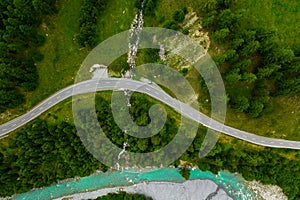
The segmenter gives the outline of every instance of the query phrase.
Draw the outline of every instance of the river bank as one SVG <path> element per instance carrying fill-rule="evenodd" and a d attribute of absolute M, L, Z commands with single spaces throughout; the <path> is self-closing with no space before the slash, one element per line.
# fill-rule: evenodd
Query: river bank
<path fill-rule="evenodd" d="M 45 200 L 50 199 L 61 199 L 75 194 L 84 193 L 88 194 L 93 191 L 100 194 L 126 187 L 131 187 L 127 190 L 136 190 L 150 195 L 157 193 L 158 197 L 159 195 L 158 191 L 162 191 L 167 194 L 171 195 L 172 194 L 188 198 L 191 192 L 196 194 L 200 197 L 207 195 L 214 194 L 215 196 L 230 199 L 241 200 L 245 199 L 249 200 L 253 199 L 257 199 L 254 193 L 248 190 L 242 179 L 239 175 L 226 172 L 220 172 L 217 176 L 208 171 L 204 172 L 199 169 L 190 170 L 190 179 L 188 182 L 182 177 L 177 168 L 160 168 L 162 169 L 140 170 L 132 169 L 124 171 L 119 171 L 100 173 L 85 177 L 68 180 L 43 188 L 38 189 L 22 194 L 11 197 L 16 200 L 37 199 Z M 202 191 L 198 193 L 194 191 Z"/>
<path fill-rule="evenodd" d="M 134 193 L 143 194 L 148 197 L 151 197 L 156 200 L 176 199 L 187 200 L 192 200 L 205 199 L 209 198 L 212 200 L 234 200 L 226 192 L 223 188 L 219 186 L 210 180 L 204 180 L 196 179 L 194 180 L 189 180 L 183 183 L 163 182 L 158 182 L 140 183 L 125 187 L 121 187 L 107 188 L 102 189 L 91 192 L 81 193 L 76 194 L 55 199 L 56 200 L 70 199 L 74 200 L 89 199 L 96 199 L 97 197 L 105 195 L 109 193 L 115 193 L 120 191 L 124 191 L 128 193 Z"/>

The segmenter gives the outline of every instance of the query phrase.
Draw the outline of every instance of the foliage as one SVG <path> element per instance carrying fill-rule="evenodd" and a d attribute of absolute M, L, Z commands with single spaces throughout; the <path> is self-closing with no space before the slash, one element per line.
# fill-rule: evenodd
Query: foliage
<path fill-rule="evenodd" d="M 84 176 L 88 175 L 97 169 L 106 170 L 107 168 L 92 157 L 86 150 L 79 138 L 76 134 L 76 130 L 74 126 L 64 122 L 48 123 L 42 120 L 36 120 L 32 123 L 16 133 L 16 138 L 9 142 L 7 147 L 2 146 L 0 150 L 0 182 L 3 186 L 0 190 L 0 196 L 4 196 L 27 191 L 35 187 L 45 186 L 54 183 L 58 180 L 69 178 L 76 176 Z M 240 144 L 243 142 L 232 139 L 228 142 L 218 142 L 212 151 L 205 158 L 199 159 L 198 152 L 205 136 L 206 128 L 200 126 L 197 134 L 192 144 L 188 149 L 173 165 L 179 166 L 179 160 L 187 161 L 198 165 L 201 170 L 209 170 L 215 173 L 221 170 L 228 170 L 231 172 L 239 172 L 248 180 L 259 180 L 266 184 L 276 184 L 283 188 L 284 192 L 288 195 L 290 199 L 297 199 L 300 197 L 299 156 L 299 152 L 291 150 L 281 150 L 266 148 L 259 149 Z M 98 119 L 101 126 L 110 140 L 121 148 L 124 140 L 126 140 L 131 144 L 127 151 L 140 152 L 148 152 L 157 150 L 170 142 L 176 132 L 177 116 L 173 113 L 161 131 L 156 135 L 145 140 L 132 137 L 123 133 L 114 122 L 110 108 L 110 101 L 96 95 L 97 103 L 96 107 Z M 131 103 L 132 105 L 130 112 L 133 120 L 140 125 L 145 125 L 149 123 L 148 109 L 156 102 L 139 94 L 132 95 Z M 181 170 L 181 174 L 187 179 L 189 174 L 187 170 Z M 292 156 L 288 158 L 285 153 Z M 257 86 L 259 89 L 263 84 Z"/>
<path fill-rule="evenodd" d="M 176 30 L 180 29 L 179 28 L 176 22 L 172 20 L 167 20 L 169 21 L 165 21 L 163 25 L 163 28 L 171 29 Z"/>
<path fill-rule="evenodd" d="M 189 34 L 189 30 L 187 29 L 183 29 L 182 32 L 184 35 L 188 35 Z"/>
<path fill-rule="evenodd" d="M 210 153 L 208 156 L 198 161 L 198 165 L 200 169 L 213 171 L 215 173 L 221 170 L 228 170 L 232 173 L 237 172 L 241 173 L 245 179 L 249 181 L 256 180 L 260 180 L 264 184 L 272 184 L 280 186 L 288 197 L 288 199 L 293 199 L 295 200 L 300 198 L 300 173 L 298 173 L 300 164 L 300 160 L 296 158 L 290 159 L 279 153 L 282 152 L 287 154 L 293 152 L 299 155 L 296 151 L 288 150 L 281 150 L 269 148 L 265 148 L 261 150 L 251 147 L 241 147 L 237 141 L 237 144 L 222 143 L 218 143 Z"/>
<path fill-rule="evenodd" d="M 183 10 L 176 10 L 173 15 L 173 19 L 177 22 L 182 22 L 184 20 L 185 16 L 185 14 Z"/>
<path fill-rule="evenodd" d="M 187 180 L 189 180 L 190 174 L 190 169 L 187 167 L 183 167 L 179 169 L 179 172 L 182 176 L 183 177 Z"/>
<path fill-rule="evenodd" d="M 230 30 L 227 28 L 225 28 L 214 32 L 213 36 L 212 36 L 214 40 L 218 42 L 218 43 L 222 43 L 226 41 L 226 39 L 230 33 Z"/>
<path fill-rule="evenodd" d="M 228 86 L 233 87 L 240 87 L 242 80 L 244 85 L 251 89 L 250 105 L 248 109 L 238 108 L 241 106 L 236 105 L 237 102 L 231 101 L 231 106 L 240 111 L 243 110 L 247 113 L 249 117 L 256 117 L 260 116 L 269 100 L 271 95 L 285 95 L 294 94 L 300 91 L 299 83 L 300 81 L 300 75 L 299 71 L 300 59 L 295 54 L 292 49 L 286 47 L 280 42 L 278 34 L 275 30 L 268 30 L 260 27 L 259 25 L 248 28 L 241 26 L 245 11 L 243 7 L 234 7 L 235 1 L 224 1 L 207 1 L 203 6 L 203 10 L 206 14 L 203 20 L 203 26 L 211 31 L 212 39 L 217 43 L 226 47 L 221 55 L 215 56 L 216 64 L 223 69 L 223 76 Z M 259 82 L 264 82 L 263 89 L 257 87 Z M 234 99 L 233 94 L 229 93 L 229 97 Z M 265 93 L 259 95 L 257 91 Z"/>
<path fill-rule="evenodd" d="M 257 80 L 257 76 L 254 74 L 250 72 L 244 72 L 242 75 L 242 80 L 247 81 L 245 82 L 251 83 Z"/>
<path fill-rule="evenodd" d="M 108 193 L 107 195 L 103 196 L 97 198 L 96 200 L 152 200 L 152 198 L 151 197 L 147 197 L 141 194 L 132 194 L 124 192 L 119 192 L 117 193 Z"/>
<path fill-rule="evenodd" d="M 79 20 L 80 26 L 80 30 L 77 36 L 78 43 L 82 46 L 85 47 L 93 48 L 97 43 L 97 37 L 96 33 L 97 23 L 98 16 L 104 11 L 107 0 L 84 0 L 81 9 L 81 17 Z"/>
<path fill-rule="evenodd" d="M 39 61 L 43 58 L 37 50 L 37 47 L 42 45 L 46 39 L 43 36 L 39 35 L 37 29 L 39 26 L 43 17 L 48 14 L 52 14 L 51 10 L 55 11 L 55 0 L 43 2 L 38 0 L 26 1 L 25 0 L 13 1 L 3 0 L 0 4 L 1 15 L 0 30 L 0 78 L 1 82 L 0 87 L 1 98 L 0 105 L 0 112 L 4 111 L 8 108 L 13 108 L 18 106 L 23 103 L 24 98 L 21 91 L 32 91 L 37 87 L 38 81 L 38 76 L 34 61 Z M 48 10 L 50 12 L 44 12 L 44 10 Z"/>
<path fill-rule="evenodd" d="M 91 155 L 83 145 L 81 139 L 76 135 L 77 131 L 74 125 L 64 122 L 49 123 L 44 120 L 37 119 L 32 123 L 26 126 L 22 129 L 16 132 L 16 139 L 5 148 L 0 150 L 0 183 L 4 186 L 0 188 L 0 196 L 7 196 L 28 191 L 32 189 L 56 183 L 57 181 L 78 176 L 85 176 L 89 175 L 98 169 L 105 172 L 108 168 L 102 164 Z M 164 146 L 172 140 L 177 131 L 177 127 L 174 117 L 168 117 L 165 125 L 160 132 L 151 138 L 140 139 L 124 133 L 119 128 L 113 119 L 110 102 L 97 95 L 96 107 L 98 120 L 102 128 L 106 135 L 113 143 L 122 148 L 123 141 L 127 141 L 130 145 L 126 150 L 134 152 L 149 152 L 157 150 Z M 131 107 L 130 112 L 134 121 L 140 125 L 146 125 L 151 121 L 148 115 L 148 111 L 155 102 L 152 100 L 143 98 L 141 95 L 136 94 L 131 97 Z M 86 126 L 94 126 L 87 122 Z M 87 112 L 82 109 L 81 114 Z"/>
<path fill-rule="evenodd" d="M 98 96 L 96 102 L 100 102 L 96 106 L 98 120 L 107 137 L 111 139 L 111 141 L 121 148 L 122 148 L 124 140 L 126 141 L 131 145 L 127 149 L 133 152 L 148 152 L 157 150 L 172 140 L 175 135 L 177 131 L 177 125 L 174 123 L 175 121 L 174 117 L 167 117 L 167 121 L 161 131 L 151 138 L 137 138 L 132 136 L 128 134 L 124 134 L 113 120 L 112 112 L 109 103 Z M 140 94 L 134 94 L 131 98 L 131 102 L 130 113 L 134 122 L 141 126 L 145 126 L 150 123 L 150 118 L 148 112 L 152 105 L 154 105 L 155 101 L 145 98 Z"/>
<path fill-rule="evenodd" d="M 163 24 L 163 28 L 171 29 L 175 30 L 179 30 L 179 23 L 183 22 L 183 21 L 185 18 L 185 16 L 187 13 L 188 12 L 187 7 L 183 7 L 182 9 L 175 10 L 172 15 L 172 20 L 166 20 Z M 189 31 L 188 29 L 184 29 L 182 30 L 183 34 L 188 35 Z"/>
<path fill-rule="evenodd" d="M 259 117 L 261 112 L 263 111 L 264 105 L 263 103 L 256 99 L 254 99 L 250 102 L 250 106 L 248 110 L 247 111 L 247 115 L 252 118 L 254 118 Z"/>
<path fill-rule="evenodd" d="M 215 10 L 212 11 L 207 13 L 204 17 L 202 21 L 202 26 L 205 28 L 209 28 L 214 26 L 212 25 L 216 22 L 216 18 L 215 20 L 217 13 L 217 11 Z"/>
<path fill-rule="evenodd" d="M 225 79 L 227 83 L 234 83 L 238 82 L 241 78 L 241 75 L 239 73 L 240 70 L 239 69 L 235 69 L 229 72 L 225 75 Z"/>
<path fill-rule="evenodd" d="M 3 153 L 5 156 L 1 163 L 0 182 L 3 186 L 0 190 L 0 196 L 7 196 L 16 193 L 20 193 L 28 191 L 34 188 L 45 186 L 55 183 L 60 180 L 77 176 L 87 176 L 97 169 L 106 170 L 106 167 L 97 161 L 93 156 L 89 154 L 76 134 L 76 130 L 74 126 L 64 122 L 60 122 L 56 124 L 51 124 L 41 120 L 35 120 L 34 122 L 19 131 L 15 140 Z"/>
<path fill-rule="evenodd" d="M 56 1 L 57 0 L 33 0 L 32 3 L 34 7 L 34 9 L 38 12 L 42 14 L 53 14 L 57 12 L 55 5 Z"/>
<path fill-rule="evenodd" d="M 235 110 L 239 112 L 243 112 L 247 110 L 249 107 L 250 106 L 249 101 L 245 96 L 239 96 L 234 100 L 233 101 L 232 106 Z"/>
<path fill-rule="evenodd" d="M 157 4 L 157 0 L 144 0 L 144 14 L 147 16 L 153 16 L 154 14 L 155 9 Z"/>
<path fill-rule="evenodd" d="M 142 2 L 144 2 L 143 12 L 145 16 L 154 16 L 155 12 L 155 9 L 157 5 L 157 0 L 136 0 L 135 3 L 135 7 L 140 10 L 141 8 L 142 10 Z"/>

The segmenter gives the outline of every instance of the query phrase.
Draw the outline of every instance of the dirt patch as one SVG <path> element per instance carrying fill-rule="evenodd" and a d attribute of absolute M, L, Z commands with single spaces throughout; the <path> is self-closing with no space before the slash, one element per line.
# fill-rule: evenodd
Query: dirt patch
<path fill-rule="evenodd" d="M 191 9 L 188 10 L 190 11 L 186 14 L 185 19 L 181 25 L 183 29 L 187 29 L 189 32 L 189 36 L 204 48 L 206 52 L 207 52 L 210 47 L 211 42 L 207 32 L 203 30 L 202 24 L 202 20 L 201 18 L 197 16 L 196 12 L 195 12 Z"/>

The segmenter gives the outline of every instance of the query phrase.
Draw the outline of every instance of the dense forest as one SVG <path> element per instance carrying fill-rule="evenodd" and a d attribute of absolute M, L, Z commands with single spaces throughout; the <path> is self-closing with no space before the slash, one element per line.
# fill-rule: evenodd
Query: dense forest
<path fill-rule="evenodd" d="M 56 12 L 55 0 L 49 0 L 45 1 L 39 0 L 18 0 L 14 1 L 8 0 L 4 0 L 0 2 L 0 80 L 0 112 L 4 111 L 8 108 L 13 108 L 18 106 L 24 102 L 23 92 L 34 90 L 37 86 L 38 82 L 38 75 L 35 62 L 40 61 L 44 57 L 37 51 L 37 47 L 42 45 L 45 39 L 45 37 L 39 34 L 37 30 L 42 21 L 42 17 L 46 15 L 50 15 Z"/>
<path fill-rule="evenodd" d="M 99 197 L 95 200 L 152 200 L 152 198 L 151 197 L 147 197 L 141 194 L 131 194 L 124 192 L 121 192 L 117 193 L 110 193 L 104 196 Z"/>
<path fill-rule="evenodd" d="M 65 122 L 50 123 L 43 120 L 36 120 L 15 133 L 16 138 L 6 146 L 1 146 L 0 153 L 0 183 L 4 186 L 0 188 L 0 196 L 5 196 L 28 191 L 33 188 L 49 185 L 63 179 L 89 175 L 98 169 L 106 172 L 107 168 L 97 160 L 86 150 L 76 132 L 76 128 L 72 125 Z M 288 195 L 289 199 L 300 199 L 300 175 L 299 171 L 300 153 L 295 150 L 281 150 L 269 148 L 256 148 L 240 145 L 241 141 L 235 139 L 229 143 L 219 142 L 207 157 L 199 160 L 198 153 L 207 129 L 200 126 L 196 137 L 193 143 L 186 152 L 177 161 L 173 163 L 176 167 L 180 164 L 179 160 L 184 160 L 198 165 L 201 170 L 209 170 L 215 173 L 221 170 L 228 170 L 232 172 L 239 172 L 248 180 L 259 180 L 266 184 L 276 184 L 283 188 L 284 192 Z M 176 118 L 169 118 L 163 129 L 159 134 L 147 139 L 130 138 L 123 133 L 111 119 L 113 118 L 109 102 L 100 96 L 97 96 L 96 106 L 98 118 L 102 120 L 101 125 L 112 142 L 120 148 L 127 137 L 130 147 L 126 150 L 134 152 L 150 152 L 163 147 L 177 131 L 174 128 Z M 148 112 L 149 107 L 155 103 L 155 101 L 140 94 L 133 96 L 131 101 L 132 107 L 130 112 L 133 116 L 133 120 L 139 124 L 148 124 L 150 119 Z M 186 178 L 190 177 L 188 171 L 183 168 L 180 173 Z M 172 111 L 168 111 L 168 115 L 173 116 L 177 116 Z M 291 155 L 288 159 L 283 153 Z"/>

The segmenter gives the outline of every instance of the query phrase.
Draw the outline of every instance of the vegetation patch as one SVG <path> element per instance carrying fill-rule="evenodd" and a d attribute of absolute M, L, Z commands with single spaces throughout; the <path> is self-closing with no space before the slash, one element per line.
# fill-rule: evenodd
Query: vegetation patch
<path fill-rule="evenodd" d="M 0 37 L 0 97 L 1 95 L 0 104 L 0 114 L 8 109 L 15 108 L 24 103 L 24 97 L 23 92 L 33 91 L 38 86 L 38 75 L 35 63 L 42 60 L 44 56 L 36 49 L 44 43 L 45 37 L 38 33 L 38 28 L 41 23 L 41 21 L 47 14 L 53 14 L 56 10 L 55 5 L 55 1 L 51 1 L 43 2 L 39 0 L 31 1 L 19 0 L 21 1 L 5 1 L 0 2 Z M 46 10 L 48 12 L 42 12 Z"/>
<path fill-rule="evenodd" d="M 96 34 L 98 17 L 105 10 L 106 0 L 84 0 L 81 9 L 79 22 L 80 26 L 79 34 L 77 36 L 78 43 L 82 46 L 85 47 L 93 48 L 97 43 L 98 45 L 97 36 Z"/>
<path fill-rule="evenodd" d="M 145 195 L 139 194 L 132 194 L 124 192 L 120 192 L 116 193 L 110 193 L 108 194 L 97 198 L 96 200 L 128 200 L 126 199 L 135 200 L 152 200 L 152 198 L 150 197 L 146 197 Z"/>

